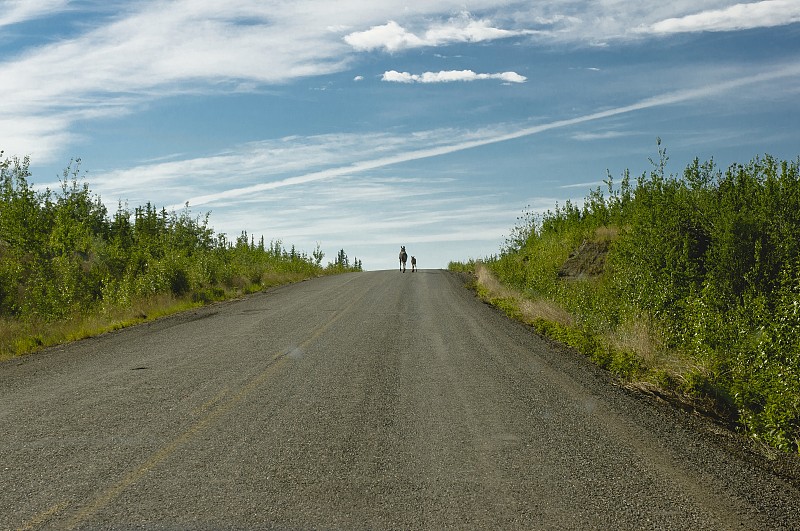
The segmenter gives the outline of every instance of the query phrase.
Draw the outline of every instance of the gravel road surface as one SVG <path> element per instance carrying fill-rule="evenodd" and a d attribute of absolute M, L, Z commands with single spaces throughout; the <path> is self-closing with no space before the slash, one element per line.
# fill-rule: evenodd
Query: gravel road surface
<path fill-rule="evenodd" d="M 417 272 L 377 271 L 321 278 L 216 305 L 0 364 L 0 529 L 668 529 L 800 529 L 800 481 L 773 463 L 748 451 L 737 438 L 705 420 L 627 391 L 572 351 L 556 347 L 476 300 L 458 275 L 433 269 Z"/>

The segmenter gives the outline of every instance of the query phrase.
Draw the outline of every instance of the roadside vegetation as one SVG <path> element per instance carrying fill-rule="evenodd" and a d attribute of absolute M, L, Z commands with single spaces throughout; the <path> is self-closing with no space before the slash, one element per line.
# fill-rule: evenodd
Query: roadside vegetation
<path fill-rule="evenodd" d="M 360 260 L 351 261 L 342 249 L 334 261 L 322 267 L 324 255 L 318 247 L 311 255 L 285 249 L 281 241 L 257 242 L 244 231 L 233 241 L 209 227 L 208 215 L 194 216 L 187 207 L 180 212 L 168 212 L 149 203 L 131 210 L 121 203 L 113 216 L 81 178 L 79 160 L 72 163 L 64 172 L 60 190 L 37 191 L 30 181 L 29 159 L 5 158 L 0 150 L 0 360 L 30 352 L 48 346 L 93 335 L 204 304 L 259 291 L 272 286 L 322 275 L 362 270 Z"/>
<path fill-rule="evenodd" d="M 627 170 L 616 187 L 610 174 L 605 189 L 593 189 L 581 207 L 569 202 L 541 215 L 525 210 L 499 254 L 477 263 L 451 265 L 451 269 L 472 271 L 476 276 L 476 288 L 484 299 L 534 327 L 540 334 L 571 346 L 634 386 L 696 410 L 711 413 L 771 447 L 797 454 L 800 443 L 800 161 L 779 161 L 767 155 L 721 170 L 712 162 L 692 161 L 680 175 L 666 175 L 667 156 L 659 141 L 659 160 L 652 161 L 652 169 L 632 181 Z"/>

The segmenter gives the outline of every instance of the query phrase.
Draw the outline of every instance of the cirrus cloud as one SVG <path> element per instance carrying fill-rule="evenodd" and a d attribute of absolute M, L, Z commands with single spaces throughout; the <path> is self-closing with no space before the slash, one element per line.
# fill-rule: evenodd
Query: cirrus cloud
<path fill-rule="evenodd" d="M 38 18 L 43 15 L 50 14 L 61 11 L 67 7 L 68 0 L 5 0 L 0 2 L 0 27 L 7 26 Z"/>
<path fill-rule="evenodd" d="M 756 3 L 740 3 L 721 9 L 709 10 L 687 16 L 667 19 L 658 22 L 647 28 L 643 28 L 642 32 L 662 34 L 707 31 L 726 31 L 779 26 L 800 22 L 800 3 L 795 0 L 764 0 Z"/>
<path fill-rule="evenodd" d="M 384 73 L 382 77 L 382 81 L 402 83 L 439 83 L 496 79 L 508 83 L 524 83 L 528 78 L 515 72 L 507 72 L 490 74 L 484 73 L 476 73 L 471 70 L 456 70 L 433 72 L 427 72 L 420 74 L 413 74 L 406 72 L 400 72 L 393 70 Z"/>

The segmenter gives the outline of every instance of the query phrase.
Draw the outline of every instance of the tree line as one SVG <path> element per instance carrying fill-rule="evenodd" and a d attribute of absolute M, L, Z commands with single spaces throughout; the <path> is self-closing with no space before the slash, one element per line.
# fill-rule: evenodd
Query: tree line
<path fill-rule="evenodd" d="M 51 322 L 132 304 L 136 301 L 162 294 L 205 302 L 222 298 L 228 293 L 250 292 L 284 280 L 362 269 L 358 259 L 351 264 L 343 249 L 335 262 L 322 267 L 323 254 L 318 246 L 311 256 L 284 247 L 280 241 L 265 243 L 263 237 L 257 242 L 244 231 L 232 241 L 224 234 L 217 234 L 209 225 L 209 215 L 193 215 L 187 206 L 180 212 L 171 212 L 148 203 L 131 210 L 121 203 L 111 216 L 100 199 L 81 178 L 80 160 L 73 161 L 64 171 L 59 190 L 37 191 L 32 184 L 29 158 L 3 158 L 0 150 L 0 319 L 45 322 Z"/>

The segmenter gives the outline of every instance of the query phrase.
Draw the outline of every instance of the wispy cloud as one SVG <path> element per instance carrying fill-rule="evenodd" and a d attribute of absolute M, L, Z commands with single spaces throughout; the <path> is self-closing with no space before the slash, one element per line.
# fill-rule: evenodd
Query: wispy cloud
<path fill-rule="evenodd" d="M 153 189 L 160 189 L 160 200 L 177 207 L 188 201 L 193 205 L 218 204 L 231 200 L 240 201 L 249 197 L 255 192 L 273 191 L 335 177 L 343 177 L 371 168 L 383 167 L 398 159 L 399 154 L 424 148 L 433 149 L 451 144 L 454 139 L 465 141 L 497 133 L 493 130 L 461 131 L 449 128 L 443 128 L 404 135 L 377 132 L 328 134 L 309 136 L 294 136 L 241 144 L 219 153 L 204 157 L 148 161 L 130 168 L 94 173 L 91 180 L 105 198 L 138 201 L 147 200 L 146 196 Z"/>
<path fill-rule="evenodd" d="M 407 135 L 377 134 L 372 133 L 356 134 L 321 135 L 313 137 L 288 137 L 283 139 L 246 144 L 229 152 L 208 157 L 151 164 L 95 176 L 94 180 L 113 198 L 124 198 L 129 190 L 156 187 L 165 190 L 164 199 L 170 198 L 177 209 L 187 201 L 193 206 L 216 205 L 286 189 L 338 178 L 344 178 L 404 163 L 448 154 L 564 128 L 647 109 L 714 97 L 741 88 L 800 76 L 800 64 L 792 64 L 771 71 L 696 88 L 665 93 L 626 105 L 579 116 L 526 127 L 504 124 L 478 130 L 436 129 Z M 606 138 L 616 132 L 576 135 L 576 139 Z M 232 168 L 236 168 L 236 180 L 229 182 L 220 176 L 230 175 Z M 175 187 L 176 182 L 191 183 Z"/>
<path fill-rule="evenodd" d="M 584 132 L 573 134 L 571 138 L 578 141 L 588 141 L 603 140 L 614 139 L 626 136 L 630 136 L 632 133 L 616 131 L 606 131 L 593 133 Z"/>
<path fill-rule="evenodd" d="M 457 17 L 450 18 L 447 22 L 430 25 L 425 31 L 418 35 L 408 30 L 392 19 L 385 24 L 371 27 L 369 30 L 352 32 L 344 37 L 344 41 L 358 51 L 370 51 L 382 49 L 388 52 L 396 52 L 404 49 L 433 46 L 438 46 L 455 43 L 470 42 L 474 43 L 531 34 L 531 30 L 510 30 L 494 27 L 490 20 L 482 19 L 474 19 L 468 12 L 463 12 Z"/>
<path fill-rule="evenodd" d="M 519 7 L 514 13 L 514 23 L 536 29 L 529 35 L 536 40 L 585 43 L 596 46 L 611 46 L 615 43 L 673 33 L 709 31 L 726 31 L 792 24 L 800 20 L 800 4 L 795 0 L 764 0 L 753 2 L 732 2 L 728 0 L 676 0 L 669 2 L 654 0 L 642 0 L 635 2 L 577 0 L 568 2 L 553 1 L 531 2 Z"/>
<path fill-rule="evenodd" d="M 557 188 L 561 189 L 585 189 L 594 188 L 603 185 L 603 181 L 594 181 L 590 182 L 575 183 L 566 185 L 562 185 Z"/>
<path fill-rule="evenodd" d="M 422 74 L 411 74 L 407 72 L 399 72 L 392 70 L 384 73 L 382 77 L 382 81 L 404 83 L 432 83 L 461 82 L 481 80 L 499 80 L 509 83 L 524 83 L 527 78 L 514 72 L 507 72 L 490 74 L 482 73 L 476 73 L 471 70 L 457 70 L 433 72 L 426 72 Z"/>
<path fill-rule="evenodd" d="M 243 83 L 274 84 L 297 78 L 321 75 L 341 70 L 349 48 L 319 26 L 330 8 L 324 3 L 311 15 L 294 18 L 288 12 L 245 0 L 221 4 L 217 2 L 185 0 L 167 3 L 147 2 L 139 11 L 123 15 L 102 26 L 77 37 L 33 50 L 17 58 L 0 62 L 0 123 L 29 123 L 30 135 L 13 135 L 18 138 L 4 138 L 6 149 L 21 149 L 36 145 L 35 157 L 47 156 L 62 148 L 73 124 L 90 115 L 94 118 L 116 116 L 135 111 L 141 104 L 160 98 L 183 93 L 224 93 L 238 90 Z M 39 138 L 40 142 L 28 143 L 29 138 Z"/>
<path fill-rule="evenodd" d="M 500 236 L 513 221 L 517 205 L 509 208 L 507 195 L 500 197 L 488 184 L 476 185 L 439 176 L 434 170 L 427 171 L 424 177 L 409 176 L 407 170 L 396 167 L 391 169 L 339 176 L 334 184 L 325 180 L 307 182 L 300 186 L 287 186 L 275 188 L 265 193 L 253 193 L 203 206 L 194 203 L 193 210 L 211 207 L 213 226 L 217 232 L 235 236 L 244 228 L 257 239 L 263 234 L 266 240 L 280 240 L 309 252 L 319 241 L 328 259 L 333 259 L 340 248 L 345 248 L 350 258 L 361 258 L 368 269 L 391 268 L 396 256 L 395 246 L 404 243 L 419 257 L 425 257 L 425 267 L 443 267 L 449 259 L 460 257 L 458 247 L 472 249 L 479 258 L 497 250 Z"/>
<path fill-rule="evenodd" d="M 182 94 L 229 94 L 344 71 L 356 58 L 354 51 L 377 50 L 396 51 L 422 46 L 440 46 L 450 43 L 482 43 L 516 37 L 529 39 L 591 43 L 671 32 L 775 25 L 800 20 L 800 6 L 796 0 L 770 0 L 721 8 L 696 11 L 697 2 L 644 0 L 640 2 L 545 1 L 519 4 L 516 0 L 477 1 L 469 4 L 479 14 L 457 13 L 464 3 L 457 0 L 430 2 L 340 0 L 336 3 L 305 0 L 262 2 L 255 0 L 177 0 L 134 3 L 94 24 L 76 27 L 70 38 L 29 48 L 0 59 L 0 132 L 6 153 L 31 154 L 38 163 L 52 162 L 79 141 L 82 122 L 131 115 L 155 100 Z M 66 0 L 0 0 L 0 28 L 70 9 L 72 4 Z M 517 84 L 525 79 L 515 72 L 486 74 L 445 70 L 419 74 L 397 73 L 395 81 L 430 82 L 489 78 Z"/>
<path fill-rule="evenodd" d="M 712 9 L 681 17 L 675 17 L 660 21 L 639 30 L 660 34 L 708 31 L 726 31 L 778 26 L 790 24 L 800 21 L 800 3 L 795 0 L 765 0 L 760 2 L 748 3 L 741 3 L 721 9 Z"/>
<path fill-rule="evenodd" d="M 61 10 L 67 6 L 69 0 L 0 0 L 0 27 L 16 24 L 38 18 L 43 15 L 52 15 L 53 13 Z"/>

